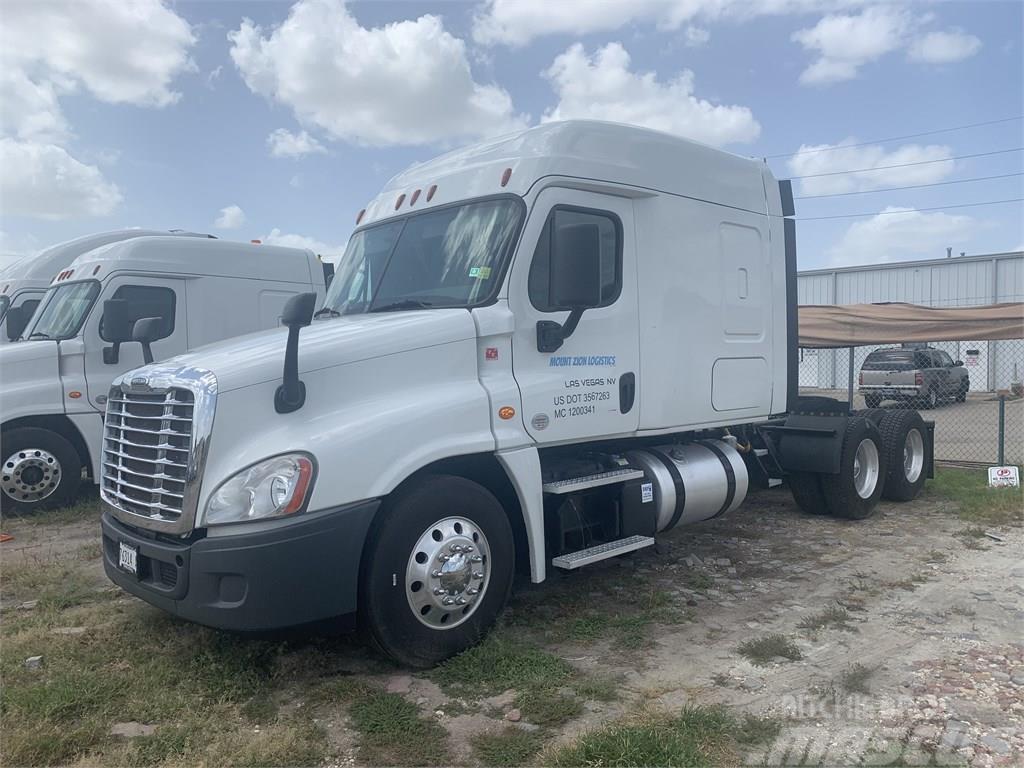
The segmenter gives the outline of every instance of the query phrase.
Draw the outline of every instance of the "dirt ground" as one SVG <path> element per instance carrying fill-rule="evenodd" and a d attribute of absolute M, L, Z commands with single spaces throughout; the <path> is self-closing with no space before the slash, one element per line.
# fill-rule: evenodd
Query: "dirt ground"
<path fill-rule="evenodd" d="M 583 673 L 615 681 L 613 694 L 585 700 L 576 715 L 545 730 L 543 751 L 528 762 L 540 764 L 590 731 L 642 711 L 676 711 L 691 705 L 724 705 L 731 711 L 768 717 L 782 728 L 770 743 L 745 750 L 739 760 L 756 765 L 1022 765 L 1024 760 L 1024 532 L 1019 525 L 985 528 L 967 527 L 946 499 L 930 494 L 911 504 L 884 504 L 872 520 L 851 522 L 800 514 L 784 488 L 758 493 L 729 518 L 668 533 L 655 548 L 553 578 L 543 585 L 520 584 L 497 635 L 524 638 Z M 301 648 L 281 663 L 287 671 L 273 695 L 278 711 L 309 718 L 327 733 L 329 747 L 322 762 L 331 765 L 372 764 L 352 715 L 344 706 L 315 708 L 306 666 L 315 666 L 315 675 L 343 676 L 400 696 L 441 727 L 447 746 L 445 764 L 482 764 L 472 744 L 482 733 L 539 730 L 516 706 L 516 689 L 476 696 L 453 693 L 438 676 L 398 670 L 346 639 L 315 652 Z M 89 517 L 65 520 L 51 522 L 5 521 L 3 529 L 16 537 L 1 549 L 4 574 L 63 555 L 83 557 L 94 588 L 104 590 L 96 542 L 97 522 Z M 674 613 L 653 613 L 631 625 L 633 634 L 586 630 L 592 618 L 612 617 L 643 598 L 649 588 L 664 596 L 662 607 Z M 787 655 L 753 662 L 738 649 L 751 640 L 788 641 Z M 178 625 L 132 597 L 117 597 L 118 610 Z M 5 600 L 4 620 L 27 609 Z"/>

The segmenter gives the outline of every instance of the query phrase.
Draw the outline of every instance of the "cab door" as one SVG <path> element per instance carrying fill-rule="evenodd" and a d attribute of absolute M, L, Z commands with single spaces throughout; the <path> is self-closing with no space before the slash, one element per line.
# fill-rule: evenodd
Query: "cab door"
<path fill-rule="evenodd" d="M 161 332 L 151 346 L 154 363 L 185 352 L 188 348 L 187 337 L 185 279 L 125 275 L 113 278 L 105 287 L 87 321 L 83 332 L 86 386 L 90 403 L 96 409 L 103 410 L 107 394 L 114 379 L 122 373 L 145 364 L 141 344 L 131 341 L 119 343 L 116 362 L 106 362 L 103 349 L 113 346 L 103 329 L 103 302 L 111 298 L 128 301 L 131 319 L 156 318 L 161 319 Z"/>
<path fill-rule="evenodd" d="M 527 433 L 538 443 L 553 443 L 628 433 L 638 428 L 639 330 L 633 204 L 628 198 L 560 188 L 548 188 L 539 193 L 524 231 L 509 283 L 509 306 L 514 311 L 513 372 L 521 394 L 522 418 Z M 553 324 L 565 325 L 571 314 L 569 306 L 560 306 L 552 290 L 553 268 L 566 248 L 587 248 L 586 262 L 599 273 L 600 300 L 583 311 L 574 330 L 554 350 L 550 332 Z"/>

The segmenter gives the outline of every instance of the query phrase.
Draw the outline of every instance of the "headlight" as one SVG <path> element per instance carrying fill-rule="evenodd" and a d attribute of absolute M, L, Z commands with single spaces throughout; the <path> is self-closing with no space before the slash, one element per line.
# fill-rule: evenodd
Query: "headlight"
<path fill-rule="evenodd" d="M 223 483 L 211 496 L 206 505 L 205 520 L 206 524 L 221 524 L 264 519 L 290 515 L 303 509 L 312 483 L 314 468 L 311 458 L 303 454 L 285 454 L 259 462 L 241 471 Z"/>

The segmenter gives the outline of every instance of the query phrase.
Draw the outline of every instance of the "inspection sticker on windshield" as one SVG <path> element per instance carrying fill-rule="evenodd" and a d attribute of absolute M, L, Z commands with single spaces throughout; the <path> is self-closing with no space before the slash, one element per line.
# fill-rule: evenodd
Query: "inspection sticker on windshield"
<path fill-rule="evenodd" d="M 491 267 L 487 266 L 483 267 L 471 267 L 469 270 L 469 278 L 488 279 L 491 274 Z"/>

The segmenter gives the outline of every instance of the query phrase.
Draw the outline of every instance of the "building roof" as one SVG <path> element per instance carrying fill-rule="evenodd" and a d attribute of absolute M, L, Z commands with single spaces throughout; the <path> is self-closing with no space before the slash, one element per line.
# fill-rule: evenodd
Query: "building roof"
<path fill-rule="evenodd" d="M 958 264 L 964 264 L 974 262 L 989 262 L 996 260 L 1019 258 L 1024 258 L 1024 251 L 1009 251 L 986 254 L 980 254 L 908 261 L 883 262 L 872 264 L 832 268 L 823 268 L 798 271 L 800 276 L 824 275 L 835 273 L 845 273 L 892 269 L 905 269 L 909 268 Z"/>

